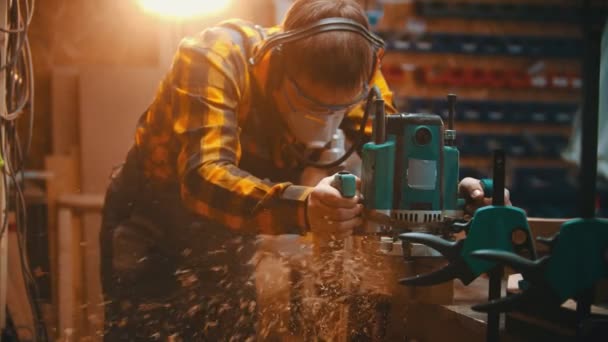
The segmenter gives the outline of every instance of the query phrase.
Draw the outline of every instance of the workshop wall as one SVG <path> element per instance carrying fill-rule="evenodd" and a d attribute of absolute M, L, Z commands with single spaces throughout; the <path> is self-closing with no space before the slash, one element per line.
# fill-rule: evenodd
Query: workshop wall
<path fill-rule="evenodd" d="M 44 156 L 53 152 L 53 140 L 51 122 L 51 78 L 53 68 L 61 67 L 72 68 L 98 66 L 153 67 L 159 65 L 162 32 L 172 29 L 172 24 L 143 12 L 134 0 L 110 0 L 98 1 L 76 0 L 47 0 L 37 1 L 31 26 L 28 34 L 32 50 L 35 73 L 35 121 L 32 145 L 29 157 L 29 169 L 43 169 Z M 183 22 L 183 33 L 193 32 L 225 18 L 236 16 L 265 24 L 273 21 L 273 12 L 270 0 L 251 0 L 244 2 L 238 2 L 225 12 L 214 17 Z M 78 125 L 78 122 L 68 122 L 64 125 Z"/>
<path fill-rule="evenodd" d="M 386 40 L 387 47 L 382 70 L 395 95 L 396 105 L 403 112 L 427 112 L 447 115 L 446 94 L 455 92 L 459 97 L 456 108 L 457 145 L 461 153 L 461 176 L 491 177 L 492 151 L 497 148 L 505 148 L 508 158 L 507 183 L 511 190 L 514 204 L 527 210 L 530 216 L 555 217 L 578 216 L 577 167 L 562 159 L 562 152 L 569 143 L 573 119 L 581 101 L 581 77 L 580 64 L 582 41 L 574 2 L 567 0 L 388 0 L 364 1 L 374 30 Z M 596 1 L 597 14 L 605 13 L 606 2 Z M 608 208 L 603 192 L 598 198 L 598 205 Z"/>
<path fill-rule="evenodd" d="M 239 17 L 267 25 L 273 23 L 274 13 L 270 0 L 233 1 L 233 7 L 216 16 L 176 23 L 143 12 L 135 0 L 109 0 L 99 1 L 77 0 L 46 0 L 37 2 L 28 35 L 32 51 L 35 75 L 35 121 L 26 170 L 46 170 L 52 177 L 37 180 L 26 187 L 28 207 L 30 258 L 31 268 L 44 275 L 36 278 L 41 294 L 39 300 L 42 305 L 49 332 L 58 337 L 62 332 L 57 330 L 63 317 L 72 315 L 65 307 L 73 306 L 74 319 L 77 334 L 94 338 L 101 326 L 102 312 L 99 278 L 99 252 L 98 247 L 99 213 L 93 212 L 73 219 L 65 225 L 58 221 L 58 199 L 63 195 L 79 194 L 72 214 L 78 217 L 82 205 L 99 204 L 112 168 L 124 158 L 124 153 L 131 143 L 137 117 L 145 109 L 162 75 L 166 71 L 175 47 L 183 35 L 193 33 L 229 17 Z M 74 225 L 77 234 L 72 237 L 80 241 L 72 246 L 87 246 L 83 249 L 60 247 L 61 236 Z M 73 280 L 73 286 L 61 290 L 59 285 L 59 276 Z M 59 303 L 60 291 L 72 292 L 73 301 Z M 57 261 L 63 256 L 76 263 L 68 270 Z M 21 137 L 27 137 L 27 122 L 23 122 Z M 31 195 L 33 189 L 37 194 L 35 198 Z"/>

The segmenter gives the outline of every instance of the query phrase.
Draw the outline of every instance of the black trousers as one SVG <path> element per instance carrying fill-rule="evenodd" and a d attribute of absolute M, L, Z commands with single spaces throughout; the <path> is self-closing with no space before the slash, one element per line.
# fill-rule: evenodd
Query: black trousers
<path fill-rule="evenodd" d="M 105 302 L 104 341 L 151 341 L 172 339 L 188 341 L 242 341 L 255 338 L 256 318 L 255 284 L 251 259 L 255 250 L 255 237 L 235 233 L 227 228 L 208 221 L 188 211 L 181 203 L 178 185 L 161 189 L 155 188 L 142 179 L 136 150 L 132 149 L 128 154 L 125 164 L 114 173 L 106 193 L 100 237 L 101 251 L 101 276 Z"/>

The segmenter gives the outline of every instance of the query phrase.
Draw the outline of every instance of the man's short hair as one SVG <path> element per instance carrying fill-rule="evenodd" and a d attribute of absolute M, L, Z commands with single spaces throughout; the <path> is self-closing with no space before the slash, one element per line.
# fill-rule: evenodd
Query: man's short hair
<path fill-rule="evenodd" d="M 331 87 L 343 89 L 354 89 L 369 81 L 374 63 L 373 45 L 357 33 L 340 31 L 329 31 L 287 44 L 283 48 L 285 70 L 293 77 L 304 76 L 315 82 Z M 296 0 L 290 8 L 283 22 L 283 27 L 285 31 L 296 29 L 313 23 L 325 18 L 336 17 L 351 19 L 370 29 L 365 12 L 356 0 Z"/>

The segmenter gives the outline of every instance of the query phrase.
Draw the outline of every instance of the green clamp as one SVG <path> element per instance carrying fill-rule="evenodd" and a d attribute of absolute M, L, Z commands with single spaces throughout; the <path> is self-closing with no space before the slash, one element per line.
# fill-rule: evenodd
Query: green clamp
<path fill-rule="evenodd" d="M 508 251 L 500 250 L 476 250 L 471 255 L 482 260 L 508 266 L 522 274 L 523 280 L 518 284 L 522 292 L 487 303 L 476 305 L 473 310 L 485 312 L 503 312 L 533 307 L 550 306 L 558 308 L 568 299 L 578 299 L 602 281 L 608 279 L 608 220 L 596 218 L 577 218 L 564 223 L 561 227 L 559 233 L 550 238 L 539 240 L 550 246 L 550 255 L 535 260 L 531 260 Z"/>
<path fill-rule="evenodd" d="M 335 174 L 331 185 L 335 188 L 339 190 L 343 197 L 351 198 L 356 195 L 356 176 L 346 171 L 342 171 Z"/>
<path fill-rule="evenodd" d="M 484 197 L 488 198 L 492 198 L 493 196 L 493 181 L 492 179 L 484 178 L 479 180 L 481 186 L 484 193 Z"/>
<path fill-rule="evenodd" d="M 530 258 L 536 259 L 536 252 L 531 231 L 528 224 L 525 212 L 520 208 L 509 206 L 487 206 L 481 208 L 476 211 L 473 218 L 466 238 L 464 244 L 461 255 L 472 272 L 476 276 L 488 271 L 497 264 L 494 262 L 490 262 L 471 256 L 472 253 L 478 250 L 489 249 L 512 252 L 520 252 L 525 251 Z"/>

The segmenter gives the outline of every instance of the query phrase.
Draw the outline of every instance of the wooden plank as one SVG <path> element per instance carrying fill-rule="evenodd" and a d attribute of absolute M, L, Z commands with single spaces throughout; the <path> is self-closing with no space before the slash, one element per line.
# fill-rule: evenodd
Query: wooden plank
<path fill-rule="evenodd" d="M 553 235 L 558 232 L 562 224 L 572 219 L 569 218 L 560 218 L 556 219 L 552 218 L 547 218 L 529 217 L 528 221 L 531 230 L 535 238 L 539 236 L 549 237 Z"/>
<path fill-rule="evenodd" d="M 58 272 L 59 278 L 59 331 L 66 338 L 85 338 L 91 341 L 101 340 L 101 329 L 103 329 L 103 313 L 100 278 L 99 273 L 99 259 L 98 236 L 101 222 L 98 218 L 88 222 L 83 214 L 87 212 L 93 212 L 98 217 L 103 204 L 103 197 L 99 195 L 71 194 L 64 194 L 57 199 L 59 214 L 58 226 L 60 231 L 59 262 Z"/>
<path fill-rule="evenodd" d="M 68 208 L 80 210 L 84 210 L 99 211 L 102 209 L 104 201 L 104 196 L 100 194 L 77 194 L 65 194 L 61 196 L 57 199 L 57 205 Z"/>
<path fill-rule="evenodd" d="M 85 270 L 84 267 L 82 237 L 82 226 L 80 217 L 72 209 L 65 207 L 60 207 L 58 213 L 58 229 L 59 233 L 58 248 L 58 310 L 59 314 L 58 321 L 58 339 L 65 341 L 77 341 L 82 338 L 89 336 L 89 332 L 85 308 L 86 296 Z"/>
<path fill-rule="evenodd" d="M 28 294 L 26 288 L 20 254 L 21 252 L 18 241 L 18 236 L 15 230 L 8 231 L 8 239 L 10 247 L 8 251 L 8 273 L 11 275 L 8 280 L 7 297 L 8 311 L 15 325 L 22 328 L 17 330 L 17 335 L 19 339 L 24 341 L 33 340 L 37 337 L 34 334 L 35 328 L 34 317 L 31 308 L 31 299 Z M 14 219 L 11 218 L 12 224 L 14 224 Z"/>
<path fill-rule="evenodd" d="M 102 293 L 100 266 L 100 259 L 99 236 L 101 228 L 101 215 L 99 212 L 89 211 L 82 213 L 82 233 L 81 254 L 83 257 L 83 280 L 85 287 L 83 310 L 84 317 L 87 322 L 87 341 L 102 341 L 103 326 L 104 318 L 104 301 Z"/>
<path fill-rule="evenodd" d="M 75 284 L 73 279 L 76 269 L 75 261 L 72 256 L 74 241 L 74 233 L 71 209 L 65 208 L 61 208 L 58 212 L 58 265 L 57 269 L 58 297 L 58 310 L 59 314 L 58 321 L 58 334 L 61 340 L 68 341 L 76 340 L 75 311 L 76 301 L 73 293 Z"/>
<path fill-rule="evenodd" d="M 74 67 L 54 67 L 51 72 L 51 85 L 50 89 L 51 101 L 51 114 L 52 154 L 68 155 L 74 147 L 78 145 L 79 141 L 78 94 L 78 69 Z"/>
<path fill-rule="evenodd" d="M 58 277 L 59 273 L 58 260 L 58 242 L 59 236 L 57 228 L 57 199 L 63 194 L 77 192 L 80 186 L 77 160 L 73 151 L 72 155 L 53 155 L 45 157 L 45 169 L 53 175 L 47 181 L 46 185 L 48 220 L 49 260 L 50 271 L 53 314 L 46 323 L 50 337 L 57 337 L 58 330 L 59 304 L 58 294 L 59 286 Z"/>

